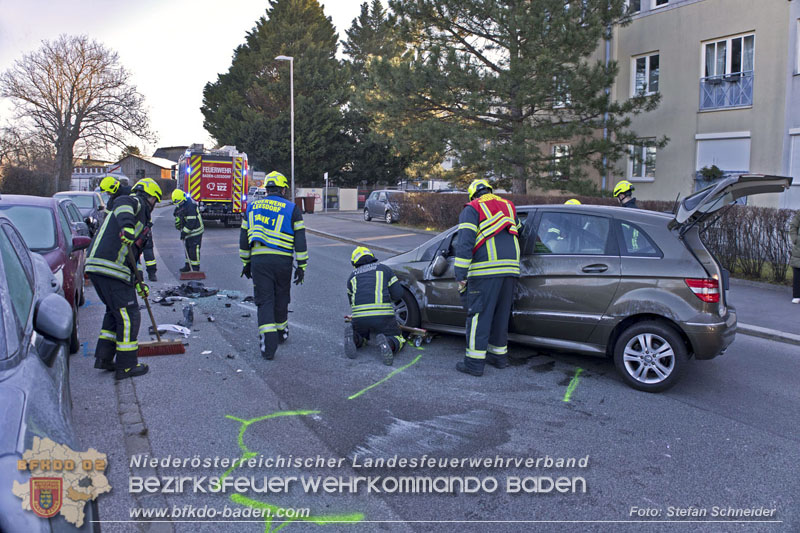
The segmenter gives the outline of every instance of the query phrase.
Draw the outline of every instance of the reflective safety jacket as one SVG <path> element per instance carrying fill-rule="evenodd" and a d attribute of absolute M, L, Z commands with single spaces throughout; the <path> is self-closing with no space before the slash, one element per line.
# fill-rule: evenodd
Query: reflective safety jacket
<path fill-rule="evenodd" d="M 297 261 L 298 267 L 305 269 L 308 259 L 308 255 L 304 222 L 299 208 L 289 200 L 277 195 L 271 195 L 248 204 L 246 215 L 242 222 L 240 234 L 240 257 L 244 264 L 248 264 L 252 255 L 268 254 L 285 256 L 290 258 L 294 255 Z"/>
<path fill-rule="evenodd" d="M 129 283 L 133 284 L 133 274 L 128 265 L 127 251 L 128 247 L 122 243 L 120 236 L 123 228 L 133 228 L 136 240 L 140 237 L 144 229 L 150 222 L 150 208 L 145 200 L 136 195 L 128 195 L 115 198 L 113 211 L 107 215 L 101 228 L 95 235 L 89 249 L 85 268 L 86 272 L 117 279 Z M 134 257 L 137 262 L 141 251 L 137 245 L 133 246 Z"/>
<path fill-rule="evenodd" d="M 352 310 L 352 318 L 358 318 L 381 316 L 394 316 L 394 310 L 393 301 L 401 300 L 403 289 L 391 268 L 376 261 L 356 267 L 347 280 L 347 290 Z"/>
<path fill-rule="evenodd" d="M 173 212 L 175 219 L 175 228 L 180 230 L 183 238 L 198 236 L 203 234 L 204 230 L 204 226 L 202 218 L 197 205 L 193 200 L 186 200 L 178 205 Z"/>
<path fill-rule="evenodd" d="M 506 276 L 519 277 L 520 250 L 518 238 L 519 225 L 515 207 L 512 203 L 493 194 L 485 194 L 465 205 L 460 215 L 455 250 L 456 254 L 454 263 L 455 277 L 459 281 L 472 277 L 501 277 Z"/>

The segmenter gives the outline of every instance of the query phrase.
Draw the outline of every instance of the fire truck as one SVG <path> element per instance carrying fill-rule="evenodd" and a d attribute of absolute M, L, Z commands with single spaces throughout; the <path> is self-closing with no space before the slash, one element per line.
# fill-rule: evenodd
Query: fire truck
<path fill-rule="evenodd" d="M 247 206 L 247 196 L 249 177 L 248 159 L 246 154 L 238 151 L 235 146 L 226 146 L 213 150 L 207 150 L 201 145 L 193 145 L 179 158 L 177 182 L 178 188 L 189 194 L 198 205 L 204 221 L 213 220 L 223 222 L 226 227 L 234 225 L 239 227 Z"/>

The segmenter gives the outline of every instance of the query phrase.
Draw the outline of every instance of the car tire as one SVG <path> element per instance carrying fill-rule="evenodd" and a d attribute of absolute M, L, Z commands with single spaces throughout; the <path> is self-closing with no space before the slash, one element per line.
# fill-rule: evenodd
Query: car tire
<path fill-rule="evenodd" d="M 85 303 L 85 280 L 84 276 L 81 276 L 81 286 L 79 298 L 78 303 L 78 307 L 82 307 Z"/>
<path fill-rule="evenodd" d="M 389 210 L 388 209 L 385 213 L 385 222 L 388 224 L 392 224 L 394 221 L 394 219 L 391 211 Z"/>
<path fill-rule="evenodd" d="M 398 324 L 409 327 L 419 327 L 421 322 L 420 317 L 420 312 L 418 304 L 414 296 L 405 288 L 400 301 L 395 303 L 395 314 Z"/>
<path fill-rule="evenodd" d="M 671 326 L 658 321 L 642 321 L 634 324 L 624 330 L 615 343 L 613 355 L 616 368 L 625 382 L 633 388 L 647 392 L 661 392 L 670 388 L 678 381 L 688 362 L 687 350 L 682 338 Z"/>
<path fill-rule="evenodd" d="M 367 208 L 365 208 L 363 214 L 365 222 L 366 221 L 371 221 L 371 217 Z"/>
<path fill-rule="evenodd" d="M 73 310 L 73 328 L 69 343 L 69 353 L 73 354 L 78 352 L 80 348 L 80 342 L 78 336 L 78 311 L 76 306 Z M 78 297 L 76 294 L 76 302 Z"/>

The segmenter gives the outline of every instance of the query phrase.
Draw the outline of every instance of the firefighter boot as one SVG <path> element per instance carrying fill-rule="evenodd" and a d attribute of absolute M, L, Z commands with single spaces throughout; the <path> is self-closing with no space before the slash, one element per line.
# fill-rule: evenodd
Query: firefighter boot
<path fill-rule="evenodd" d="M 133 367 L 124 369 L 122 368 L 116 368 L 116 372 L 115 377 L 118 380 L 143 375 L 147 373 L 149 369 L 147 364 L 141 363 L 137 363 L 137 365 Z"/>
<path fill-rule="evenodd" d="M 384 334 L 378 334 L 376 337 L 376 342 L 378 343 L 383 361 L 385 365 L 390 366 L 393 364 L 393 359 L 394 355 L 391 344 L 389 340 Z"/>
<path fill-rule="evenodd" d="M 185 263 L 184 268 L 183 266 L 180 270 L 179 268 L 179 272 L 183 273 L 188 272 L 191 270 L 189 263 Z"/>
<path fill-rule="evenodd" d="M 344 349 L 346 357 L 350 359 L 355 359 L 357 355 L 357 347 L 356 342 L 354 336 L 354 332 L 353 328 L 352 323 L 349 322 L 345 324 L 344 335 Z"/>
<path fill-rule="evenodd" d="M 465 360 L 456 364 L 456 369 L 460 372 L 474 376 L 479 377 L 483 375 L 483 362 L 478 363 L 477 361 L 472 360 L 469 358 L 465 358 Z"/>
<path fill-rule="evenodd" d="M 191 268 L 192 271 L 200 271 L 200 265 L 198 264 L 196 265 L 192 265 Z"/>
<path fill-rule="evenodd" d="M 157 282 L 157 277 L 156 270 L 154 269 L 149 269 L 147 270 L 148 276 L 148 278 L 150 282 Z"/>
<path fill-rule="evenodd" d="M 289 334 L 288 326 L 287 325 L 284 329 L 280 330 L 278 330 L 278 343 L 279 345 L 284 343 L 288 340 Z"/>
<path fill-rule="evenodd" d="M 259 334 L 260 344 L 260 348 L 262 357 L 267 360 L 273 360 L 275 355 L 275 351 L 268 351 L 266 344 L 266 334 Z"/>
<path fill-rule="evenodd" d="M 503 369 L 509 367 L 509 362 L 507 354 L 498 355 L 498 354 L 487 353 L 487 357 L 486 362 L 491 365 L 498 369 Z"/>
<path fill-rule="evenodd" d="M 94 369 L 100 369 L 110 371 L 114 371 L 116 368 L 116 366 L 112 359 L 95 358 Z"/>

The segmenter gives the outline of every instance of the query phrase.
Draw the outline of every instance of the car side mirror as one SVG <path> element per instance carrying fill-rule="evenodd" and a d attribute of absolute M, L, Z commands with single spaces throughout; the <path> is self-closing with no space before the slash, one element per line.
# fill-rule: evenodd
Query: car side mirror
<path fill-rule="evenodd" d="M 84 236 L 74 236 L 72 242 L 72 247 L 74 251 L 81 250 L 85 249 L 89 247 L 91 243 L 91 238 Z"/>
<path fill-rule="evenodd" d="M 438 254 L 434 260 L 431 272 L 433 276 L 439 277 L 445 274 L 447 270 L 448 266 L 448 261 L 444 255 Z"/>
<path fill-rule="evenodd" d="M 50 366 L 59 350 L 59 346 L 71 336 L 73 324 L 73 315 L 71 307 L 65 298 L 55 293 L 51 293 L 37 303 L 34 320 L 34 330 L 44 338 L 37 346 L 39 356 L 46 365 Z"/>

